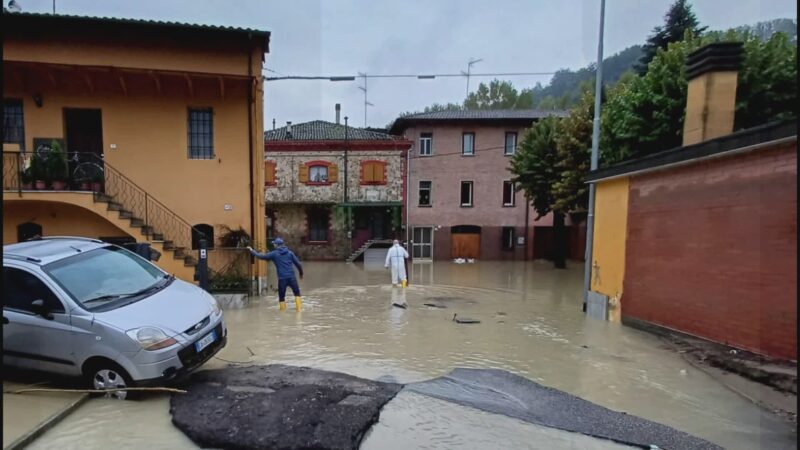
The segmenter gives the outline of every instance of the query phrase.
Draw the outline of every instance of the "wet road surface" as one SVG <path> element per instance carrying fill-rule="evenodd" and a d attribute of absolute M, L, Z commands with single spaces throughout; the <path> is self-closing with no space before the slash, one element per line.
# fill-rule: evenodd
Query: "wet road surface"
<path fill-rule="evenodd" d="M 224 312 L 229 329 L 229 345 L 205 367 L 224 367 L 228 362 L 293 364 L 343 372 L 370 379 L 390 379 L 405 383 L 441 376 L 456 367 L 504 369 L 603 406 L 659 422 L 731 449 L 769 449 L 796 448 L 796 429 L 764 411 L 691 366 L 650 335 L 615 323 L 590 320 L 581 311 L 582 265 L 556 272 L 549 263 L 480 262 L 462 265 L 443 263 L 411 265 L 411 285 L 405 290 L 390 288 L 388 271 L 359 264 L 307 263 L 302 285 L 305 310 L 297 314 L 290 305 L 287 311 L 279 313 L 275 296 L 253 300 L 248 307 Z M 615 444 L 538 426 L 411 393 L 403 392 L 385 407 L 380 420 L 364 440 L 362 448 L 619 448 Z M 30 448 L 195 448 L 170 422 L 167 396 L 132 402 L 94 399 L 37 440 Z M 456 324 L 453 315 L 482 321 L 478 324 Z M 408 309 L 394 308 L 392 304 L 406 302 Z M 424 306 L 428 302 L 445 308 Z"/>

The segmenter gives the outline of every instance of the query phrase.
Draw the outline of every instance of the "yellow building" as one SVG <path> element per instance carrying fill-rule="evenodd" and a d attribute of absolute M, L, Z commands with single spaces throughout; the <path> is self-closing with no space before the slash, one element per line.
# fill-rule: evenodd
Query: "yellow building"
<path fill-rule="evenodd" d="M 263 187 L 263 100 L 262 67 L 269 43 L 269 31 L 150 21 L 24 13 L 4 14 L 3 70 L 4 108 L 3 244 L 11 243 L 34 234 L 118 238 L 150 243 L 163 255 L 157 263 L 176 276 L 192 281 L 197 255 L 197 238 L 202 231 L 215 249 L 209 253 L 209 266 L 224 266 L 226 257 L 219 238 L 226 229 L 243 230 L 259 244 L 265 235 Z M 66 153 L 66 167 L 41 174 L 36 159 L 47 160 L 54 139 Z M 265 265 L 245 258 L 250 275 L 263 281 Z"/>

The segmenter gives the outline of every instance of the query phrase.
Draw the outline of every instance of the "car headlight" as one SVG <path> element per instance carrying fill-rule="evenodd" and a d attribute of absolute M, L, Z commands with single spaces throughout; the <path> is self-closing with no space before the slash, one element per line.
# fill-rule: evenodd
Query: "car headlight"
<path fill-rule="evenodd" d="M 219 316 L 222 312 L 222 310 L 217 300 L 213 298 L 212 299 L 212 311 L 214 316 Z"/>
<path fill-rule="evenodd" d="M 175 339 L 170 337 L 161 329 L 154 327 L 143 327 L 127 331 L 126 334 L 140 345 L 143 349 L 151 351 L 168 347 L 177 343 Z"/>

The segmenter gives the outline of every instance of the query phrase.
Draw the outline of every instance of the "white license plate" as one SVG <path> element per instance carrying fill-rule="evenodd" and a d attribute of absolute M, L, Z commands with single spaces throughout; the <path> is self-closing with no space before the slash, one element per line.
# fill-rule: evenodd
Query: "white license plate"
<path fill-rule="evenodd" d="M 199 340 L 195 344 L 195 348 L 197 352 L 201 351 L 216 340 L 216 335 L 213 329 L 210 333 Z"/>

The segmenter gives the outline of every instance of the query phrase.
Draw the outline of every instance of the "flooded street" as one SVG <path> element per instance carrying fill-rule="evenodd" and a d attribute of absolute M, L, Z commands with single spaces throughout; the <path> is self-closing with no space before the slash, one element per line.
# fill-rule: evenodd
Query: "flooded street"
<path fill-rule="evenodd" d="M 390 287 L 388 270 L 341 263 L 306 263 L 305 279 L 300 281 L 304 296 L 304 310 L 297 314 L 292 308 L 279 314 L 275 297 L 256 299 L 247 308 L 224 311 L 229 331 L 228 345 L 206 368 L 223 367 L 231 362 L 254 364 L 283 363 L 339 371 L 366 378 L 410 382 L 441 376 L 456 367 L 501 368 L 606 407 L 659 422 L 731 449 L 769 449 L 796 448 L 796 432 L 791 425 L 768 414 L 661 346 L 658 338 L 613 322 L 592 321 L 581 312 L 582 266 L 574 265 L 564 271 L 555 271 L 549 263 L 482 262 L 462 265 L 438 263 L 411 265 L 411 285 L 405 290 Z M 380 420 L 365 438 L 361 448 L 620 448 L 615 444 L 491 414 L 404 391 L 384 408 Z M 132 402 L 92 399 L 36 441 L 29 448 L 194 448 L 193 444 L 170 423 L 168 396 Z M 480 324 L 456 324 L 452 316 L 479 320 Z M 392 302 L 409 304 L 407 309 L 392 307 Z M 447 307 L 424 306 L 425 302 Z"/>

